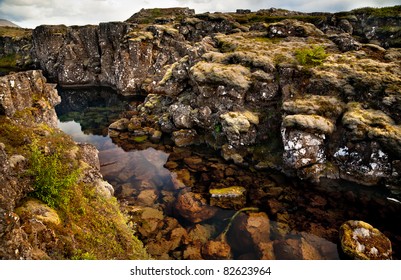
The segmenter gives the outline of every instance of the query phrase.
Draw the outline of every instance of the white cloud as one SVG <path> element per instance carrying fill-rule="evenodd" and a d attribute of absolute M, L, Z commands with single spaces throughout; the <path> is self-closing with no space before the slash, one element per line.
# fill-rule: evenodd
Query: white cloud
<path fill-rule="evenodd" d="M 169 7 L 189 7 L 196 10 L 196 13 L 222 11 L 234 11 L 237 9 L 251 9 L 252 11 L 274 7 L 307 12 L 318 11 L 329 11 L 331 12 L 348 10 L 359 7 L 371 6 L 375 7 L 386 6 L 390 6 L 400 4 L 400 0 L 333 0 L 329 1 L 315 0 L 233 0 L 229 1 L 207 0 L 134 0 L 70 0 L 66 1 L 52 0 L 0 0 L 0 18 L 8 19 L 23 27 L 34 27 L 41 24 L 62 24 L 71 25 L 98 24 L 99 22 L 116 21 L 123 21 L 142 8 Z"/>

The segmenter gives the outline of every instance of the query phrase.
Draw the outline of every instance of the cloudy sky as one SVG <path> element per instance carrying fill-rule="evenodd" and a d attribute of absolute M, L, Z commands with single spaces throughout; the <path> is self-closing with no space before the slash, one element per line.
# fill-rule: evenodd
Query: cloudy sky
<path fill-rule="evenodd" d="M 240 8 L 245 9 L 258 10 L 273 7 L 306 12 L 321 11 L 333 12 L 349 10 L 360 7 L 378 7 L 400 5 L 401 0 L 332 0 L 328 1 L 322 0 L 225 0 L 125 0 L 69 0 L 65 1 L 57 0 L 0 0 L 0 19 L 7 19 L 17 24 L 22 27 L 31 28 L 43 24 L 60 24 L 73 25 L 96 24 L 100 22 L 115 21 L 123 21 L 142 8 L 185 7 L 189 7 L 196 10 L 196 13 L 221 11 L 222 12 L 230 12 Z"/>

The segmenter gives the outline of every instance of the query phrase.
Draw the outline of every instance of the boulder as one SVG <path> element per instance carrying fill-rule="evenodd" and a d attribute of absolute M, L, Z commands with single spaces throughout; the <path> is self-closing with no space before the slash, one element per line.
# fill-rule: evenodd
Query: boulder
<path fill-rule="evenodd" d="M 325 135 L 323 134 L 311 133 L 300 130 L 283 128 L 282 131 L 282 137 L 283 141 L 284 149 L 283 159 L 287 166 L 298 169 L 299 168 L 318 163 L 323 163 L 326 158 L 325 154 L 324 145 Z"/>
<path fill-rule="evenodd" d="M 206 199 L 199 194 L 190 192 L 188 192 L 178 196 L 175 207 L 179 214 L 186 219 L 194 223 L 198 223 L 209 219 L 213 217 L 217 212 L 217 208 L 211 206 L 207 204 Z"/>
<path fill-rule="evenodd" d="M 192 145 L 199 144 L 200 140 L 196 130 L 192 129 L 180 129 L 182 130 L 174 131 L 174 133 L 173 131 L 172 138 L 176 146 L 180 147 L 184 147 Z"/>
<path fill-rule="evenodd" d="M 258 249 L 258 245 L 262 243 L 270 243 L 270 221 L 266 213 L 260 212 L 257 213 L 250 213 L 246 215 L 242 214 L 236 217 L 230 229 L 228 234 L 227 239 L 229 243 L 232 247 L 234 251 L 243 253 L 252 252 Z"/>
<path fill-rule="evenodd" d="M 24 202 L 21 206 L 14 210 L 19 215 L 22 220 L 28 220 L 34 218 L 46 225 L 56 226 L 61 224 L 61 220 L 56 211 L 38 200 L 34 199 L 29 199 Z"/>
<path fill-rule="evenodd" d="M 354 259 L 367 260 L 365 259 L 378 260 L 384 260 L 391 259 L 392 255 L 392 248 L 391 241 L 381 232 L 366 222 L 354 220 L 350 220 L 341 225 L 339 233 L 340 234 L 341 248 L 346 255 Z"/>
<path fill-rule="evenodd" d="M 299 37 L 318 36 L 322 36 L 325 34 L 314 25 L 310 23 L 306 23 L 298 20 L 287 19 L 278 23 L 272 24 L 267 27 L 268 31 L 267 36 L 270 38 L 278 37 L 280 38 L 292 36 Z"/>

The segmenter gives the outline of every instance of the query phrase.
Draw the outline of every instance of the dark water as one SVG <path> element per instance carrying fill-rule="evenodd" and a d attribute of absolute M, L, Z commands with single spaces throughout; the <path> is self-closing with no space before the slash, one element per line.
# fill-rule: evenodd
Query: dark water
<path fill-rule="evenodd" d="M 191 229 L 194 225 L 175 211 L 174 201 L 182 190 L 176 187 L 175 179 L 180 177 L 191 192 L 202 194 L 206 201 L 210 201 L 209 189 L 240 185 L 247 187 L 246 207 L 256 207 L 267 214 L 270 219 L 270 240 L 278 242 L 275 252 L 278 259 L 292 259 L 295 255 L 287 252 L 292 250 L 291 244 L 298 242 L 312 244 L 322 259 L 337 259 L 341 258 L 338 252 L 338 230 L 341 224 L 350 219 L 364 220 L 378 228 L 388 236 L 393 244 L 394 258 L 400 259 L 401 231 L 399 225 L 400 205 L 389 199 L 386 192 L 374 188 L 362 187 L 345 182 L 333 185 L 329 182 L 322 187 L 312 186 L 305 182 L 289 179 L 279 173 L 260 171 L 240 167 L 222 160 L 219 154 L 205 146 L 199 146 L 186 149 L 174 147 L 169 139 L 164 139 L 161 144 L 145 143 L 140 144 L 121 141 L 116 145 L 107 134 L 107 126 L 118 118 L 121 113 L 135 108 L 139 101 L 119 98 L 115 92 L 107 88 L 81 89 L 82 90 L 61 90 L 62 102 L 56 109 L 60 120 L 59 125 L 61 129 L 73 137 L 75 141 L 91 143 L 97 147 L 101 164 L 101 171 L 105 179 L 113 185 L 117 197 L 123 204 L 135 206 L 142 191 L 152 189 L 158 194 L 158 198 L 154 200 L 155 208 L 163 210 L 165 215 L 176 218 L 184 228 Z M 257 258 L 255 250 L 248 240 L 241 240 L 240 229 L 233 226 L 227 234 L 234 253 L 234 258 Z M 226 227 L 230 218 L 235 214 L 236 210 L 210 206 L 217 211 L 212 218 L 200 223 L 205 226 L 215 228 L 210 238 L 216 238 Z M 149 242 L 150 237 L 142 236 L 144 243 Z"/>

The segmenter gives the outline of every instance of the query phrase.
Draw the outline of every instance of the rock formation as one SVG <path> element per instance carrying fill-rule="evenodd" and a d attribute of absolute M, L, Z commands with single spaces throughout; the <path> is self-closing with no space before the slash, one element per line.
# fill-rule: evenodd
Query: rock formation
<path fill-rule="evenodd" d="M 61 259 L 148 258 L 140 242 L 133 235 L 112 196 L 114 191 L 111 185 L 104 181 L 101 174 L 97 150 L 89 144 L 76 144 L 66 135 L 57 129 L 57 117 L 53 107 L 61 101 L 53 84 L 49 84 L 39 69 L 0 77 L 0 121 L 1 125 L 0 140 L 0 259 Z M 85 219 L 86 215 L 91 215 L 90 220 Z M 103 235 L 108 232 L 108 237 Z M 100 208 L 102 213 L 98 215 Z"/>
<path fill-rule="evenodd" d="M 196 14 L 193 10 L 182 8 L 141 10 L 125 22 L 102 23 L 97 26 L 38 26 L 32 33 L 32 58 L 49 79 L 63 86 L 87 86 L 100 85 L 113 87 L 125 95 L 146 95 L 145 101 L 134 112 L 109 126 L 109 135 L 116 140 L 120 138 L 138 143 L 150 140 L 155 143 L 170 137 L 176 148 L 205 144 L 216 149 L 226 161 L 256 170 L 274 170 L 312 183 L 323 188 L 327 184 L 340 187 L 345 182 L 360 187 L 376 187 L 391 196 L 384 207 L 399 207 L 401 188 L 401 93 L 400 6 L 379 9 L 361 9 L 337 14 L 321 13 L 309 14 L 272 9 L 255 12 L 240 10 L 235 13 L 214 13 Z M 0 114 L 11 116 L 22 109 L 13 100 L 27 102 L 23 107 L 36 105 L 31 114 L 34 118 L 39 116 L 36 112 L 52 106 L 51 99 L 43 101 L 32 94 L 31 100 L 24 95 L 14 94 L 17 77 L 4 80 L 0 106 Z M 183 218 L 196 223 L 214 216 L 215 212 L 201 195 L 193 192 L 182 192 L 174 208 Z M 311 249 L 307 237 L 273 244 L 264 242 L 259 254 L 269 258 L 286 247 L 294 251 L 285 258 L 317 258 L 317 251 Z M 213 255 L 215 247 L 208 243 L 187 248 L 186 256 Z M 152 212 L 155 220 L 141 234 L 145 237 L 156 235 L 163 219 Z M 202 166 L 202 159 L 193 157 L 184 159 L 189 168 Z M 151 246 L 156 255 L 166 257 L 167 253 L 155 243 Z M 276 235 L 285 236 L 289 231 L 279 223 Z M 143 193 L 139 201 L 147 207 L 149 193 Z M 184 183 L 173 179 L 176 188 L 180 189 Z M 168 241 L 176 250 L 176 239 L 171 237 Z M 32 87 L 32 80 L 17 91 Z M 269 200 L 269 207 L 275 211 L 275 201 Z M 174 236 L 182 242 L 180 230 Z M 2 156 L 10 160 L 3 147 Z M 47 123 L 51 116 L 42 115 Z M 17 157 L 14 161 L 25 162 Z"/>

